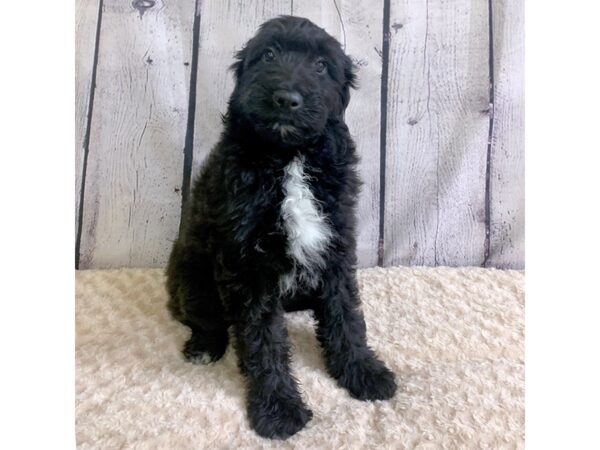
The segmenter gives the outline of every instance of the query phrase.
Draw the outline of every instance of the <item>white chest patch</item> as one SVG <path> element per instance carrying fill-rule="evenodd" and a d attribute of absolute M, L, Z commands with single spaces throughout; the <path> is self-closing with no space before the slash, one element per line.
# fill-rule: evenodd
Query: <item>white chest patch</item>
<path fill-rule="evenodd" d="M 331 241 L 332 235 L 331 227 L 322 213 L 314 196 L 310 189 L 304 169 L 304 158 L 296 157 L 286 166 L 282 185 L 284 197 L 281 207 L 281 215 L 284 230 L 287 236 L 287 252 L 294 262 L 294 268 L 292 272 L 282 277 L 280 281 L 280 288 L 282 292 L 293 291 L 299 281 L 314 287 L 318 282 L 317 272 L 325 265 L 324 254 Z"/>

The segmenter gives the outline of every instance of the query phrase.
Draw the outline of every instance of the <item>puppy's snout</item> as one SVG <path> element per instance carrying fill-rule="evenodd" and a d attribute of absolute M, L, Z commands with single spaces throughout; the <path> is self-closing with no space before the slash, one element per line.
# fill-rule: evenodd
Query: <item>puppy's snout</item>
<path fill-rule="evenodd" d="M 280 109 L 289 110 L 296 110 L 302 107 L 303 99 L 300 93 L 296 91 L 282 90 L 276 90 L 273 95 L 273 100 L 276 107 Z"/>

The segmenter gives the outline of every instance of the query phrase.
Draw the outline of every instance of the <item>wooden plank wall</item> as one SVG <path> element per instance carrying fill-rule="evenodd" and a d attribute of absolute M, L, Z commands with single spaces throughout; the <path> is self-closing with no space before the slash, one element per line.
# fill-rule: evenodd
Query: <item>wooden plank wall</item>
<path fill-rule="evenodd" d="M 98 268 L 165 265 L 172 240 L 176 237 L 183 197 L 188 195 L 189 185 L 220 133 L 220 118 L 234 83 L 227 69 L 234 56 L 262 22 L 283 13 L 307 17 L 336 37 L 357 65 L 360 89 L 354 92 L 346 117 L 361 154 L 360 172 L 365 184 L 359 200 L 358 254 L 360 267 L 379 265 L 467 265 L 524 268 L 523 103 L 523 0 L 257 0 L 241 1 L 183 0 L 174 3 L 165 0 L 77 0 L 76 159 L 77 267 Z"/>
<path fill-rule="evenodd" d="M 91 119 L 84 200 L 79 250 L 79 266 L 84 267 L 157 266 L 164 265 L 179 224 L 180 194 L 190 81 L 189 61 L 192 57 L 192 28 L 195 16 L 193 2 L 144 1 L 124 2 L 117 0 L 103 0 L 97 59 L 93 112 Z"/>
<path fill-rule="evenodd" d="M 91 97 L 95 62 L 95 48 L 100 4 L 100 0 L 77 0 L 76 7 L 75 28 L 77 45 L 75 59 L 76 64 L 75 97 L 76 122 L 75 127 L 75 159 L 76 181 L 75 190 L 76 232 L 77 234 L 80 212 L 81 189 L 83 178 L 83 171 L 86 164 L 85 155 L 87 151 L 89 134 L 88 123 L 88 118 L 92 101 Z"/>
<path fill-rule="evenodd" d="M 524 267 L 524 154 L 522 150 L 524 143 L 524 105 L 523 101 L 524 61 L 524 10 L 522 1 L 508 0 L 498 0 L 493 3 L 493 28 L 494 32 L 493 61 L 494 89 L 494 117 L 491 137 L 490 158 L 490 222 L 491 226 L 489 259 L 488 265 L 501 268 Z"/>
<path fill-rule="evenodd" d="M 484 260 L 485 236 L 485 170 L 489 124 L 488 23 L 488 4 L 482 1 L 456 0 L 447 4 L 430 1 L 425 3 L 421 0 L 392 1 L 390 16 L 393 31 L 390 36 L 389 63 L 385 205 L 385 265 L 480 265 Z"/>

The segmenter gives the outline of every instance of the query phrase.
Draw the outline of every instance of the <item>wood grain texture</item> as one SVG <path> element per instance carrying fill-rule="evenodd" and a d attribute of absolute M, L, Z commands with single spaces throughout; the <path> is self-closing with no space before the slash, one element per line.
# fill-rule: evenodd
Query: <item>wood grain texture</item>
<path fill-rule="evenodd" d="M 492 135 L 488 136 L 490 126 L 488 1 L 452 0 L 390 0 L 387 98 L 382 106 L 387 110 L 385 186 L 380 186 L 380 152 L 382 52 L 384 0 L 369 2 L 357 0 L 303 0 L 199 1 L 196 97 L 190 96 L 195 0 L 167 1 L 130 1 L 104 0 L 83 209 L 80 255 L 80 268 L 102 268 L 128 266 L 164 266 L 179 224 L 184 157 L 187 131 L 193 138 L 192 178 L 219 137 L 222 127 L 220 119 L 234 84 L 229 68 L 235 54 L 265 20 L 285 13 L 309 18 L 340 40 L 358 67 L 359 89 L 354 92 L 345 117 L 362 159 L 359 172 L 365 184 L 359 202 L 358 258 L 361 268 L 377 264 L 381 191 L 385 188 L 384 221 L 384 265 L 479 265 L 484 262 L 486 219 L 486 161 L 489 139 L 489 267 L 524 268 L 523 30 L 523 2 L 519 0 L 490 0 L 492 7 L 494 102 Z M 76 0 L 76 205 L 79 209 L 99 4 L 100 0 Z M 190 97 L 195 101 L 195 116 L 187 114 Z"/>
<path fill-rule="evenodd" d="M 256 32 L 260 24 L 271 18 L 291 12 L 291 0 L 254 0 L 243 2 L 228 0 L 221 1 L 202 1 L 200 12 L 201 18 L 197 84 L 192 173 L 192 181 L 197 175 L 202 163 L 219 138 L 222 130 L 221 115 L 226 112 L 227 103 L 234 86 L 233 74 L 227 69 L 234 61 L 234 55 Z"/>
<path fill-rule="evenodd" d="M 356 63 L 359 89 L 353 92 L 350 104 L 346 112 L 346 120 L 351 133 L 356 142 L 361 161 L 359 167 L 360 175 L 364 183 L 359 200 L 358 209 L 358 221 L 357 254 L 359 267 L 369 267 L 377 265 L 377 256 L 379 233 L 380 207 L 380 111 L 382 62 L 381 53 L 383 22 L 383 0 L 367 2 L 356 0 L 334 0 L 327 1 L 311 0 L 309 1 L 295 1 L 293 7 L 293 15 L 307 18 L 323 28 L 342 43 L 347 53 Z"/>
<path fill-rule="evenodd" d="M 75 229 L 78 229 L 80 199 L 85 148 L 85 137 L 88 124 L 88 114 L 91 88 L 98 15 L 100 0 L 76 0 L 75 9 L 75 35 L 76 43 L 75 66 L 75 163 Z"/>
<path fill-rule="evenodd" d="M 524 68 L 524 19 L 523 2 L 518 0 L 495 0 L 493 4 L 493 14 L 494 94 L 494 124 L 491 144 L 490 211 L 491 222 L 490 231 L 490 255 L 488 266 L 503 268 L 523 269 L 525 264 L 524 257 Z"/>
<path fill-rule="evenodd" d="M 481 265 L 484 258 L 485 226 L 485 174 L 489 121 L 488 26 L 487 2 L 464 0 L 438 2 L 418 0 L 392 1 L 390 14 L 391 34 L 389 62 L 386 185 L 385 200 L 385 252 L 384 265 Z"/>
<path fill-rule="evenodd" d="M 193 21 L 195 4 L 194 0 L 143 2 L 123 2 L 116 0 L 104 0 L 97 72 L 97 78 L 85 191 L 80 268 L 103 268 L 127 266 L 164 266 L 179 224 L 180 196 L 184 140 L 186 128 Z"/>

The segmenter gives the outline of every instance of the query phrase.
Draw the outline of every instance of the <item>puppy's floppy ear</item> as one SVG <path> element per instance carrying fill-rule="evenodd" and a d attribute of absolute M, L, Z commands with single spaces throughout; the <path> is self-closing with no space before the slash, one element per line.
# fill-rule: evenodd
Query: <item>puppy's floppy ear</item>
<path fill-rule="evenodd" d="M 343 63 L 344 81 L 342 91 L 342 98 L 343 110 L 347 109 L 350 99 L 350 88 L 357 89 L 356 67 L 352 61 L 351 58 L 344 54 Z"/>
<path fill-rule="evenodd" d="M 236 61 L 228 68 L 234 73 L 235 81 L 237 82 L 243 74 L 246 56 L 247 54 L 247 47 L 244 47 L 243 49 L 235 53 L 235 57 Z"/>

